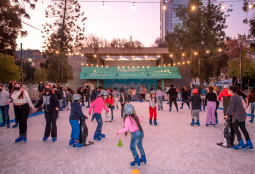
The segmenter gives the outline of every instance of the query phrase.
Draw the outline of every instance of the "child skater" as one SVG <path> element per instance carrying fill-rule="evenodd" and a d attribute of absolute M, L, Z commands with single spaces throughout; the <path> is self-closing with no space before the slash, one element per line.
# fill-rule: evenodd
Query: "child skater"
<path fill-rule="evenodd" d="M 82 144 L 79 143 L 80 128 L 79 124 L 79 120 L 80 118 L 87 119 L 89 118 L 83 114 L 82 111 L 80 103 L 81 98 L 80 94 L 75 94 L 73 97 L 74 102 L 71 105 L 71 110 L 69 120 L 70 124 L 72 128 L 71 134 L 71 138 L 69 144 L 69 145 L 73 145 L 73 147 L 82 147 Z"/>
<path fill-rule="evenodd" d="M 160 107 L 160 104 L 156 97 L 156 91 L 152 90 L 151 92 L 151 96 L 149 100 L 149 107 L 150 117 L 149 124 L 152 125 L 152 121 L 153 115 L 154 113 L 154 125 L 157 125 L 156 118 L 157 120 L 157 103 Z"/>
<path fill-rule="evenodd" d="M 89 115 L 91 115 L 91 112 L 94 107 L 94 117 L 95 117 L 98 124 L 96 131 L 94 135 L 94 140 L 101 140 L 102 137 L 105 137 L 105 135 L 101 133 L 103 123 L 102 120 L 101 114 L 103 107 L 108 113 L 109 111 L 106 106 L 104 101 L 107 97 L 108 93 L 106 92 L 108 91 L 102 90 L 100 94 L 100 97 L 99 97 L 92 103 L 90 108 L 89 111 Z"/>
<path fill-rule="evenodd" d="M 110 105 L 111 112 L 112 118 L 113 121 L 113 116 L 114 102 L 114 98 L 113 98 L 111 93 L 109 93 L 107 97 L 107 99 L 105 99 L 105 103 L 106 105 Z"/>
<path fill-rule="evenodd" d="M 194 94 L 187 100 L 184 100 L 183 103 L 190 103 L 188 102 L 192 101 L 192 112 L 191 110 L 192 121 L 191 126 L 194 126 L 194 124 L 198 125 L 199 126 L 200 126 L 199 117 L 200 109 L 202 100 L 201 99 L 199 95 L 198 96 L 198 91 L 197 89 L 193 89 L 192 93 Z M 195 115 L 196 117 L 197 122 L 195 123 Z"/>
<path fill-rule="evenodd" d="M 143 130 L 140 123 L 143 119 L 143 117 L 138 118 L 138 116 L 134 114 L 135 110 L 133 105 L 129 103 L 124 107 L 125 118 L 124 116 L 125 127 L 117 132 L 117 135 L 124 133 L 127 137 L 127 131 L 129 131 L 132 135 L 130 145 L 131 153 L 132 151 L 133 155 L 134 159 L 136 160 L 130 163 L 131 166 L 135 166 L 135 164 L 139 164 L 137 165 L 140 166 L 140 162 L 144 162 L 146 165 L 146 159 L 144 150 L 142 145 L 142 141 L 144 136 Z M 141 160 L 139 157 L 136 149 L 136 145 L 137 146 L 139 150 L 141 155 Z"/>

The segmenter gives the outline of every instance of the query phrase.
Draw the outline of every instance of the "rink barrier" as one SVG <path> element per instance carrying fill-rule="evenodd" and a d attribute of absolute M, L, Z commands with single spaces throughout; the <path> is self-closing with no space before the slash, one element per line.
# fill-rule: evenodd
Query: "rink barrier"
<path fill-rule="evenodd" d="M 44 113 L 44 111 L 40 111 L 42 112 L 39 112 L 32 114 L 29 115 L 28 118 L 39 115 Z M 11 119 L 13 120 L 10 120 L 10 124 L 11 123 L 15 122 L 15 119 Z"/>

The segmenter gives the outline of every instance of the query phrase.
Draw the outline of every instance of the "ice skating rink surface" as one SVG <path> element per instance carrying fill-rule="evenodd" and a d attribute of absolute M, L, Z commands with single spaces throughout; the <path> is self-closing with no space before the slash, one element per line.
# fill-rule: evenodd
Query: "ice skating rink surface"
<path fill-rule="evenodd" d="M 68 145 L 70 136 L 71 128 L 69 121 L 69 115 L 70 111 L 64 111 L 60 112 L 60 117 L 57 121 L 58 131 L 58 140 L 53 143 L 50 138 L 45 143 L 42 140 L 44 134 L 45 122 L 44 114 L 39 115 L 28 119 L 28 142 L 13 143 L 18 136 L 18 128 L 12 129 L 0 128 L 0 173 L 11 173 L 28 174 L 32 173 L 41 174 L 106 174 L 128 174 L 132 169 L 136 168 L 140 170 L 141 174 L 173 174 L 177 173 L 184 174 L 203 174 L 207 173 L 212 174 L 255 174 L 255 149 L 249 149 L 236 150 L 219 147 L 215 144 L 223 141 L 223 127 L 224 123 L 222 110 L 218 110 L 219 120 L 219 124 L 215 127 L 211 126 L 205 127 L 206 112 L 200 112 L 200 118 L 201 126 L 190 126 L 191 120 L 190 111 L 185 104 L 183 109 L 178 112 L 173 107 L 172 112 L 168 112 L 169 106 L 164 101 L 164 110 L 158 112 L 158 126 L 149 125 L 149 106 L 147 102 L 130 102 L 134 105 L 138 115 L 144 117 L 142 124 L 144 135 L 143 144 L 147 159 L 147 164 L 142 163 L 140 167 L 130 167 L 130 162 L 134 159 L 129 148 L 130 144 L 130 133 L 127 137 L 123 134 L 117 137 L 116 132 L 121 129 L 124 125 L 120 112 L 120 108 L 114 110 L 114 119 L 112 123 L 103 123 L 103 132 L 107 137 L 99 141 L 95 141 L 95 145 L 79 148 L 74 148 Z M 95 120 L 91 122 L 90 117 L 86 122 L 89 131 L 88 140 L 92 140 L 97 124 Z M 246 125 L 252 141 L 255 145 L 255 124 L 249 124 L 247 118 Z M 119 139 L 122 139 L 123 147 L 118 147 Z M 83 106 L 83 111 L 87 116 L 88 109 Z M 102 111 L 103 120 L 105 120 L 104 110 Z M 178 102 L 179 107 L 182 103 Z"/>

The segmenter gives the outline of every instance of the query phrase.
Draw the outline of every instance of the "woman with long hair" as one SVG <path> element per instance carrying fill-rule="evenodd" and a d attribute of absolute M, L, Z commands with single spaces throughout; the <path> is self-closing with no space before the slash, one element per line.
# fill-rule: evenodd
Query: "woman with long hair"
<path fill-rule="evenodd" d="M 207 90 L 209 91 L 207 95 L 206 96 L 205 103 L 206 101 L 207 109 L 206 125 L 207 126 L 212 123 L 215 127 L 216 123 L 215 113 L 216 107 L 217 96 L 213 91 L 213 87 L 209 87 Z"/>
<path fill-rule="evenodd" d="M 52 141 L 55 142 L 57 139 L 57 127 L 56 122 L 58 114 L 59 108 L 59 101 L 57 97 L 54 92 L 54 91 L 50 84 L 46 84 L 43 90 L 43 92 L 41 96 L 41 98 L 35 106 L 35 108 L 37 108 L 43 104 L 44 104 L 43 108 L 45 111 L 45 117 L 46 123 L 45 130 L 44 134 L 43 141 L 46 141 L 50 135 L 51 132 Z"/>
<path fill-rule="evenodd" d="M 132 153 L 135 160 L 136 161 L 130 162 L 131 166 L 135 166 L 137 163 L 139 167 L 140 166 L 140 162 L 144 162 L 146 165 L 146 161 L 145 152 L 142 145 L 142 141 L 144 136 L 144 133 L 140 123 L 143 119 L 143 117 L 138 118 L 138 116 L 134 114 L 135 110 L 133 105 L 129 103 L 125 106 L 124 110 L 125 114 L 124 119 L 125 127 L 117 132 L 117 135 L 124 133 L 127 137 L 127 131 L 129 131 L 132 135 L 130 144 L 130 148 Z M 142 159 L 140 159 L 136 149 L 136 145 L 138 148 L 140 152 L 141 158 Z"/>
<path fill-rule="evenodd" d="M 184 101 L 189 99 L 190 98 L 190 94 L 188 93 L 188 89 L 185 85 L 183 92 L 182 90 L 182 107 L 181 105 L 180 109 L 184 109 L 183 108 Z M 190 105 L 189 102 L 186 102 L 186 104 L 187 104 L 189 109 L 190 109 Z"/>
<path fill-rule="evenodd" d="M 228 90 L 228 93 L 232 96 L 230 99 L 228 108 L 227 112 L 227 116 L 223 117 L 226 119 L 230 116 L 233 116 L 232 120 L 233 124 L 233 128 L 236 135 L 238 139 L 238 145 L 234 146 L 234 149 L 244 149 L 242 148 L 252 149 L 253 147 L 253 145 L 251 141 L 245 125 L 246 117 L 247 117 L 246 114 L 245 110 L 243 106 L 242 100 L 238 94 L 237 95 L 238 89 L 236 86 L 230 86 Z M 244 144 L 244 143 L 239 130 L 239 126 L 243 133 L 247 142 L 247 144 Z"/>
<path fill-rule="evenodd" d="M 15 114 L 17 119 L 19 123 L 19 137 L 14 141 L 17 142 L 23 141 L 26 142 L 27 140 L 27 121 L 30 111 L 30 107 L 34 108 L 34 106 L 31 101 L 29 96 L 26 90 L 24 90 L 21 83 L 15 83 L 10 94 L 10 98 L 13 100 L 14 104 Z"/>

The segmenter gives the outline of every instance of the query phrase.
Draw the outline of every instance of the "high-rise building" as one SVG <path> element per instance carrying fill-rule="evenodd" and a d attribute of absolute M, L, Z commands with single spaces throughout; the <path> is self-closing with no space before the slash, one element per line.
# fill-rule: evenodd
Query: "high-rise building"
<path fill-rule="evenodd" d="M 187 6 L 188 2 L 188 0 L 160 0 L 160 37 L 163 41 L 167 31 L 171 33 L 176 25 L 176 24 L 180 23 L 179 19 L 176 16 L 176 14 L 175 9 L 179 7 L 180 5 L 183 6 Z"/>

